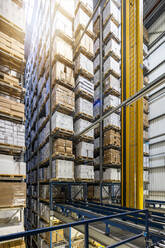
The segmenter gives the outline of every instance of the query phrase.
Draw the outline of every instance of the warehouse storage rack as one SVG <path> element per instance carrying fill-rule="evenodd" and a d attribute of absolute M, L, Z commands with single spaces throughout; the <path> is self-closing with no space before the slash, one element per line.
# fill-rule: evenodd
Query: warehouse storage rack
<path fill-rule="evenodd" d="M 51 207 L 52 209 L 52 201 L 49 201 L 52 199 L 52 195 L 50 195 L 50 199 L 47 201 L 47 200 L 40 199 L 39 191 L 40 189 L 40 184 L 45 184 L 49 185 L 50 189 L 50 194 L 52 194 L 52 188 L 60 185 L 60 184 L 69 189 L 69 195 L 68 202 L 74 199 L 70 199 L 71 191 L 71 186 L 76 184 L 82 186 L 84 189 L 84 201 L 87 201 L 87 187 L 93 183 L 73 182 L 57 182 L 52 180 L 52 183 L 46 182 L 39 182 L 39 161 L 38 159 L 37 166 L 29 171 L 37 170 L 37 184 L 34 184 L 37 186 L 37 196 L 33 198 L 37 199 L 37 210 L 35 213 L 37 216 L 37 225 L 33 227 L 30 223 L 30 217 L 27 223 L 28 229 L 39 227 L 40 213 L 39 205 L 40 201 L 44 202 L 50 206 L 50 218 L 52 214 Z M 136 100 L 140 97 L 146 94 L 146 92 L 157 84 L 157 82 L 154 82 L 147 86 L 139 92 L 138 91 L 135 95 L 124 101 L 117 107 L 109 111 L 103 115 L 102 111 L 99 119 L 95 121 L 88 128 L 76 135 L 68 137 L 72 140 L 79 138 L 83 134 L 92 129 L 100 124 L 100 137 L 102 137 L 102 130 L 103 132 L 102 124 L 105 117 L 110 115 L 110 114 L 114 113 L 120 109 L 124 106 L 128 106 L 128 105 Z M 52 81 L 52 34 L 51 30 L 53 25 L 51 25 L 52 21 L 51 11 L 49 11 L 49 18 L 50 22 L 49 33 L 50 42 L 49 47 L 50 45 L 49 62 L 49 73 L 50 81 L 49 79 L 50 91 L 48 95 L 50 102 L 50 114 L 46 120 L 44 124 L 46 124 L 50 119 L 50 124 L 49 129 L 50 133 L 49 138 L 49 157 L 44 163 L 50 165 L 50 169 L 52 166 L 52 146 L 54 137 L 58 137 L 58 133 L 54 134 L 52 132 L 52 103 L 51 99 L 52 89 L 51 85 Z M 103 167 L 102 141 L 101 140 L 100 151 L 100 171 L 101 179 L 99 184 L 100 184 L 101 189 L 106 186 L 112 187 L 116 184 L 120 184 L 111 182 L 106 184 L 102 181 Z M 81 36 L 80 42 L 90 23 L 99 6 L 100 6 L 101 0 L 97 4 L 93 13 L 93 14 Z M 31 192 L 32 188 L 30 188 L 34 185 L 31 181 L 28 185 L 30 190 L 28 196 L 32 196 Z M 29 244 L 31 248 L 33 241 L 36 243 L 36 241 L 33 237 L 33 240 L 31 238 Z M 38 142 L 38 147 L 36 153 L 39 159 L 39 155 L 40 148 Z M 102 190 L 100 190 L 100 203 L 102 203 Z M 37 120 L 39 120 L 39 116 L 40 112 L 37 107 Z M 103 82 L 102 73 L 101 71 L 100 76 L 100 82 Z M 35 93 L 38 97 L 37 87 L 35 87 Z M 102 24 L 100 30 L 100 36 L 102 32 Z M 103 61 L 100 61 L 101 69 Z M 29 206 L 29 209 L 32 215 L 32 210 Z M 30 140 L 30 145 L 32 149 L 32 143 Z M 38 136 L 38 132 L 35 138 L 36 140 Z M 51 0 L 50 2 L 50 10 L 51 8 Z M 44 111 L 40 114 L 44 115 Z M 101 108 L 102 110 L 102 104 L 100 104 Z M 40 127 L 40 133 L 42 130 Z M 52 225 L 50 220 L 50 226 Z M 54 230 L 57 230 L 57 226 Z M 37 232 L 34 234 L 40 234 Z M 102 92 L 100 95 L 102 96 Z M 50 229 L 48 230 L 52 230 L 54 229 Z M 102 85 L 102 83 L 99 84 Z M 93 184 L 96 185 L 96 183 Z M 102 60 L 102 56 L 101 57 Z"/>
<path fill-rule="evenodd" d="M 50 232 L 50 240 L 52 231 L 56 231 L 62 229 L 80 226 L 80 225 L 84 225 L 84 229 L 85 237 L 84 247 L 87 248 L 89 247 L 89 226 L 90 224 L 99 222 L 112 223 L 109 220 L 116 218 L 120 218 L 124 217 L 128 215 L 134 217 L 132 216 L 137 216 L 138 214 L 142 214 L 145 220 L 145 231 L 143 232 L 141 231 L 136 233 L 136 235 L 131 237 L 112 245 L 106 247 L 108 248 L 112 248 L 117 247 L 123 244 L 125 244 L 132 241 L 137 239 L 143 237 L 145 238 L 146 248 L 149 247 L 149 219 L 148 210 L 144 209 L 145 210 L 140 210 L 128 211 L 124 213 L 113 214 L 111 215 L 97 218 L 93 218 L 88 220 L 82 220 L 71 223 L 55 226 L 37 229 L 19 233 L 12 234 L 4 236 L 0 236 L 0 242 L 3 241 L 10 240 L 22 237 L 26 237 L 34 235 L 38 235 L 38 234 L 46 232 Z M 71 237 L 69 237 L 69 248 L 71 248 Z M 51 244 L 50 247 L 52 247 Z"/>

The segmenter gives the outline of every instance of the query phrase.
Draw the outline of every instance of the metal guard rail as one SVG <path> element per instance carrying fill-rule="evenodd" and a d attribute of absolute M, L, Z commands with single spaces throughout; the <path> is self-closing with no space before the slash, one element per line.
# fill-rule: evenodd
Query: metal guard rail
<path fill-rule="evenodd" d="M 57 231 L 55 230 L 63 229 L 71 227 L 75 227 L 81 225 L 85 225 L 85 237 L 84 241 L 85 241 L 84 247 L 86 248 L 90 247 L 88 246 L 89 234 L 89 229 L 88 231 L 89 224 L 96 222 L 104 221 L 110 219 L 116 218 L 127 215 L 133 215 L 139 213 L 145 213 L 145 232 L 143 232 L 130 238 L 124 240 L 117 243 L 113 245 L 108 246 L 107 248 L 112 248 L 117 247 L 121 245 L 129 242 L 139 238 L 141 237 L 145 237 L 146 243 L 146 248 L 150 246 L 148 246 L 149 242 L 149 224 L 148 220 L 149 218 L 149 214 L 147 209 L 143 209 L 145 210 L 141 210 L 129 211 L 125 213 L 114 214 L 112 215 L 84 220 L 79 221 L 65 224 L 63 224 L 56 226 L 41 228 L 27 231 L 11 234 L 0 236 L 0 242 L 4 241 L 8 241 L 14 239 L 21 238 L 46 232 Z"/>

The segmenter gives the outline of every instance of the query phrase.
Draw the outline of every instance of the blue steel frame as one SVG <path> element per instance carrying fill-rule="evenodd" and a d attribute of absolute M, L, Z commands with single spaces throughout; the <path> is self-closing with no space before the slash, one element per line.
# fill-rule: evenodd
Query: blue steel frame
<path fill-rule="evenodd" d="M 87 220 L 83 220 L 71 223 L 59 225 L 57 226 L 43 228 L 16 233 L 2 236 L 0 236 L 0 242 L 5 241 L 13 240 L 14 239 L 21 238 L 46 232 L 50 232 L 55 231 L 62 229 L 74 227 L 81 225 L 85 225 L 85 241 L 84 246 L 85 248 L 89 248 L 89 224 L 102 221 L 106 221 L 110 219 L 122 217 L 128 215 L 135 215 L 139 213 L 145 213 L 145 232 L 142 232 L 130 238 L 124 240 L 115 244 L 115 245 L 108 246 L 107 248 L 112 248 L 120 246 L 122 244 L 124 244 L 141 237 L 145 237 L 146 242 L 146 246 L 144 247 L 148 248 L 149 246 L 149 236 L 148 211 L 147 209 L 143 209 L 145 210 L 141 210 L 129 211 L 125 213 L 115 214 L 103 217 L 94 218 Z M 69 243 L 70 244 L 71 244 L 70 240 Z"/>
<path fill-rule="evenodd" d="M 150 207 L 156 208 L 156 205 L 159 205 L 160 209 L 162 205 L 165 205 L 165 201 L 153 200 L 147 200 L 146 198 L 145 203 L 147 207 L 152 206 Z"/>

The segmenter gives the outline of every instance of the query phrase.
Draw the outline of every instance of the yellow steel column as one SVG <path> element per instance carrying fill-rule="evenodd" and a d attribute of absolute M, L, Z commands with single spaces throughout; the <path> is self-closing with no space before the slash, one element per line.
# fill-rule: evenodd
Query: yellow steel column
<path fill-rule="evenodd" d="M 138 102 L 134 103 L 127 107 L 124 107 L 122 111 L 122 205 L 127 207 L 136 208 L 143 208 L 143 104 L 142 100 L 138 100 Z M 129 97 L 133 95 L 139 90 L 143 87 L 143 73 L 142 69 L 143 59 L 143 35 L 142 12 L 142 0 L 122 0 L 122 100 L 125 100 Z"/>
<path fill-rule="evenodd" d="M 138 161 L 137 168 L 137 177 L 136 194 L 137 202 L 136 207 L 140 209 L 144 208 L 143 207 L 143 113 L 143 100 L 141 99 L 137 101 L 137 118 L 138 120 L 137 125 L 138 141 L 137 160 Z M 137 88 L 138 92 L 142 87 L 143 89 L 143 71 L 142 67 L 143 63 L 143 0 L 137 0 L 137 17 L 136 15 L 137 23 Z"/>

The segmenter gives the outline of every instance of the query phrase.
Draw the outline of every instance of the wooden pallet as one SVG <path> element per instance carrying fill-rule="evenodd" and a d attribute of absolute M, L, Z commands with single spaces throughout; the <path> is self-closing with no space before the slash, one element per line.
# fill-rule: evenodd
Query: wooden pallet
<path fill-rule="evenodd" d="M 121 181 L 120 180 L 116 180 L 106 179 L 108 180 L 103 180 L 104 183 L 121 183 Z"/>
<path fill-rule="evenodd" d="M 52 134 L 56 135 L 54 134 L 60 133 L 61 137 L 62 135 L 65 136 L 73 136 L 74 132 L 72 131 L 61 128 L 56 127 L 52 132 Z"/>
<path fill-rule="evenodd" d="M 60 29 L 56 29 L 53 39 L 57 36 L 61 38 L 66 42 L 73 46 L 73 38 L 72 38 L 65 33 L 61 30 Z"/>
<path fill-rule="evenodd" d="M 114 70 L 110 69 L 105 73 L 104 74 L 104 80 L 111 74 L 117 78 L 119 79 L 120 78 L 120 74 L 116 73 Z"/>
<path fill-rule="evenodd" d="M 106 45 L 111 37 L 112 38 L 116 41 L 118 42 L 116 43 L 120 43 L 120 42 L 119 38 L 114 35 L 111 31 L 109 31 L 105 38 L 103 40 Z"/>
<path fill-rule="evenodd" d="M 81 160 L 86 160 L 93 161 L 93 158 L 91 158 L 84 156 L 77 156 L 76 159 Z"/>
<path fill-rule="evenodd" d="M 52 178 L 48 181 L 53 182 L 51 181 L 60 182 L 73 182 L 76 180 L 69 178 Z"/>
<path fill-rule="evenodd" d="M 14 175 L 0 174 L 0 180 L 7 180 L 11 181 L 20 180 L 18 181 L 22 180 L 21 181 L 27 178 L 26 177 L 25 175 Z"/>
<path fill-rule="evenodd" d="M 55 62 L 58 61 L 59 61 L 68 66 L 72 68 L 73 68 L 73 62 L 62 55 L 60 54 L 54 54 L 54 59 L 52 64 L 53 66 Z"/>
<path fill-rule="evenodd" d="M 63 86 L 69 88 L 67 89 L 73 90 L 75 87 L 76 86 L 72 84 L 69 82 L 64 81 L 66 80 L 59 79 L 55 79 L 52 83 L 52 87 L 54 87 L 54 85 L 59 84 Z"/>
<path fill-rule="evenodd" d="M 59 155 L 59 157 L 63 157 L 67 159 L 75 159 L 75 155 L 61 152 L 55 152 L 52 154 L 52 158 L 58 157 Z"/>
<path fill-rule="evenodd" d="M 95 89 L 99 86 L 100 82 L 99 80 L 98 82 L 94 84 L 94 89 Z"/>
<path fill-rule="evenodd" d="M 75 38 L 79 32 L 80 34 L 81 29 L 82 30 L 84 31 L 85 29 L 85 25 L 83 25 L 80 23 L 79 23 L 75 31 Z M 95 34 L 91 31 L 88 29 L 87 28 L 86 34 L 91 38 L 94 40 L 95 38 Z"/>
<path fill-rule="evenodd" d="M 85 55 L 88 59 L 93 60 L 94 56 L 94 53 L 91 52 L 81 45 L 80 45 L 78 49 L 76 51 L 74 55 L 74 59 L 81 53 Z"/>
<path fill-rule="evenodd" d="M 120 23 L 116 20 L 113 14 L 114 13 L 110 13 L 106 18 L 103 23 L 103 27 L 105 27 L 108 21 L 111 19 L 115 25 L 119 27 Z"/>
<path fill-rule="evenodd" d="M 17 153 L 20 152 L 25 151 L 26 148 L 22 146 L 18 146 L 10 144 L 0 143 L 0 151 L 6 150 L 12 153 L 12 152 L 15 153 L 13 152 Z"/>
<path fill-rule="evenodd" d="M 100 64 L 98 65 L 97 66 L 94 70 L 94 73 L 98 72 L 96 71 L 100 69 Z"/>
<path fill-rule="evenodd" d="M 112 125 L 110 124 L 102 129 L 105 131 L 112 129 L 119 131 L 121 130 L 120 127 L 118 127 L 114 125 Z"/>
<path fill-rule="evenodd" d="M 74 109 L 75 110 L 73 106 L 61 104 L 62 103 L 58 104 L 55 104 L 53 107 L 52 112 L 57 111 L 61 112 L 65 114 L 69 114 L 74 113 Z"/>
<path fill-rule="evenodd" d="M 89 80 L 93 79 L 94 75 L 82 68 L 80 68 L 76 70 L 75 73 L 76 77 L 80 74 L 81 75 L 89 79 Z"/>
<path fill-rule="evenodd" d="M 88 100 L 93 102 L 94 96 L 93 96 L 87 92 L 86 92 L 82 90 L 77 90 L 76 92 L 75 90 L 76 97 L 79 96 L 81 96 Z"/>
<path fill-rule="evenodd" d="M 116 90 L 110 87 L 104 91 L 104 93 L 105 95 L 109 93 L 110 94 L 112 94 L 118 97 L 120 97 L 120 93 Z"/>
<path fill-rule="evenodd" d="M 86 179 L 76 178 L 76 181 L 79 182 L 95 182 L 95 180 L 93 179 Z"/>
<path fill-rule="evenodd" d="M 86 120 L 88 120 L 92 121 L 94 119 L 93 116 L 91 116 L 87 114 L 82 112 L 78 112 L 77 114 L 76 112 L 75 119 L 82 118 Z"/>
<path fill-rule="evenodd" d="M 106 55 L 105 57 L 104 55 L 104 61 L 110 56 L 114 58 L 115 60 L 119 62 L 120 61 L 120 57 L 116 55 L 113 51 L 114 50 L 110 50 Z"/>

